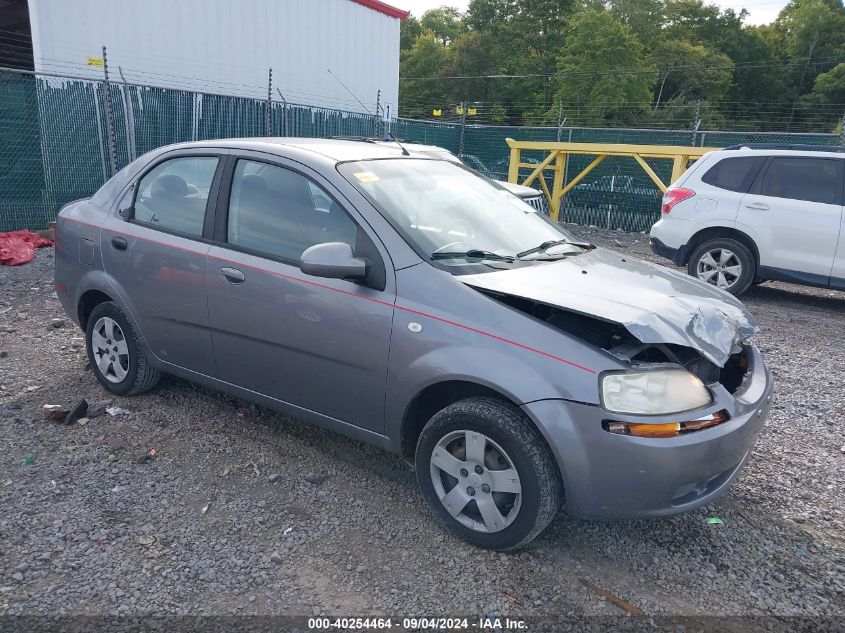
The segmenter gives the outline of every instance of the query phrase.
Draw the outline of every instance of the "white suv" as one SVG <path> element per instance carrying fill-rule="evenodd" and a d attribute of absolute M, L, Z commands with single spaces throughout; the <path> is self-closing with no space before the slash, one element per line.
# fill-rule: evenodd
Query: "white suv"
<path fill-rule="evenodd" d="M 845 156 L 834 149 L 793 146 L 745 145 L 707 153 L 676 181 L 664 194 L 661 219 L 650 230 L 651 250 L 681 266 L 686 265 L 690 274 L 739 296 L 753 283 L 774 280 L 845 290 Z"/>

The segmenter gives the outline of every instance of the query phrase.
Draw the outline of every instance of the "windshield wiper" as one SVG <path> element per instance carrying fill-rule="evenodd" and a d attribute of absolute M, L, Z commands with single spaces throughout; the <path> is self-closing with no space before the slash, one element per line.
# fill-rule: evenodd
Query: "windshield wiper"
<path fill-rule="evenodd" d="M 503 261 L 514 262 L 514 256 L 506 255 L 501 255 L 491 251 L 475 249 L 471 249 L 463 252 L 435 252 L 430 255 L 431 259 L 450 259 L 455 258 L 482 259 Z"/>
<path fill-rule="evenodd" d="M 536 247 L 517 253 L 516 258 L 520 258 L 537 253 L 541 253 L 547 251 L 550 247 L 567 244 L 587 250 L 593 247 L 589 244 L 572 242 L 565 239 L 560 240 L 551 240 L 542 243 Z M 560 255 L 570 255 L 575 253 L 566 253 Z"/>

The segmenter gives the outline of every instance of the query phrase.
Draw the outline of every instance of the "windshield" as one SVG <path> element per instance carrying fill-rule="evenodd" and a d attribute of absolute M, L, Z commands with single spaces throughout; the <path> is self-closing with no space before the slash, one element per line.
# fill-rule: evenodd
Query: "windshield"
<path fill-rule="evenodd" d="M 385 159 L 340 164 L 338 168 L 342 175 L 389 216 L 389 220 L 403 233 L 417 251 L 447 265 L 452 254 L 455 264 L 466 264 L 466 260 L 513 258 L 529 250 L 547 258 L 557 253 L 572 255 L 574 238 L 552 221 L 512 194 L 460 166 L 447 161 L 418 159 Z M 547 248 L 534 251 L 542 244 L 550 244 Z"/>

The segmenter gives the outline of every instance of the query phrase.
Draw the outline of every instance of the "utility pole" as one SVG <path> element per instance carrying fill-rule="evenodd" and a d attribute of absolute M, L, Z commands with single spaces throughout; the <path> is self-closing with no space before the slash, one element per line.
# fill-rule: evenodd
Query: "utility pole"
<path fill-rule="evenodd" d="M 277 88 L 277 92 L 279 95 L 283 103 L 283 115 L 282 132 L 282 136 L 288 136 L 288 105 L 286 100 L 281 92 L 279 88 Z"/>
<path fill-rule="evenodd" d="M 116 137 L 114 125 L 114 117 L 110 83 L 108 71 L 107 52 L 106 46 L 102 46 L 104 77 L 103 89 L 104 91 L 104 102 L 106 119 L 107 139 L 110 169 L 109 176 L 113 176 L 117 171 L 117 166 Z"/>
<path fill-rule="evenodd" d="M 376 104 L 375 113 L 373 117 L 373 132 L 372 136 L 377 139 L 380 136 L 379 131 L 379 122 L 380 100 L 380 88 L 377 92 L 377 97 Z"/>
<path fill-rule="evenodd" d="M 265 122 L 265 136 L 272 136 L 272 68 L 269 68 L 268 77 L 268 89 L 266 105 Z"/>
<path fill-rule="evenodd" d="M 696 146 L 697 136 L 701 121 L 701 100 L 699 97 L 696 102 L 692 134 L 692 146 Z"/>
<path fill-rule="evenodd" d="M 463 158 L 465 137 L 466 115 L 467 105 L 465 101 L 462 101 L 460 105 L 461 113 L 460 126 L 461 124 L 460 130 L 459 153 L 459 158 Z"/>

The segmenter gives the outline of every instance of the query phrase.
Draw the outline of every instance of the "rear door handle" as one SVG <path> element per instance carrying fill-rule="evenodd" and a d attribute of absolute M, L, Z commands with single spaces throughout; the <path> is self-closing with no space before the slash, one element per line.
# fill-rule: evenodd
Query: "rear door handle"
<path fill-rule="evenodd" d="M 744 205 L 748 208 L 756 210 L 769 210 L 769 205 L 761 202 L 751 202 Z"/>
<path fill-rule="evenodd" d="M 118 250 L 123 251 L 127 249 L 128 245 L 128 241 L 124 237 L 120 236 L 114 236 L 111 240 L 112 247 Z"/>
<path fill-rule="evenodd" d="M 244 283 L 245 279 L 244 273 L 236 268 L 227 267 L 221 269 L 220 272 L 221 277 L 226 281 L 233 284 L 240 284 Z"/>

